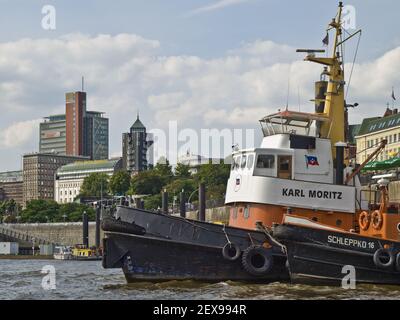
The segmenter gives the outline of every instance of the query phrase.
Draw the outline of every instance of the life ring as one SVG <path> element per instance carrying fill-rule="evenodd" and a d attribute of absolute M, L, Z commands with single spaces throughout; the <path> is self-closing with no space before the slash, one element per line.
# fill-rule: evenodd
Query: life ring
<path fill-rule="evenodd" d="M 363 231 L 367 231 L 369 228 L 371 221 L 371 217 L 370 213 L 364 211 L 360 214 L 359 219 L 359 223 L 360 227 Z"/>
<path fill-rule="evenodd" d="M 400 251 L 396 256 L 395 267 L 396 265 L 396 269 L 399 273 L 400 271 Z"/>
<path fill-rule="evenodd" d="M 222 254 L 224 258 L 230 261 L 235 261 L 240 257 L 241 253 L 239 246 L 233 243 L 228 243 L 223 247 L 222 252 Z"/>
<path fill-rule="evenodd" d="M 250 274 L 256 276 L 261 276 L 266 274 L 270 271 L 273 266 L 273 260 L 272 251 L 270 248 L 269 250 L 261 246 L 250 246 L 243 252 L 242 259 L 242 264 L 244 269 Z"/>
<path fill-rule="evenodd" d="M 395 261 L 395 257 L 392 251 L 388 249 L 382 248 L 380 248 L 374 253 L 373 260 L 375 264 L 378 268 L 385 269 L 391 268 L 393 265 Z M 382 259 L 383 258 L 388 258 L 390 259 L 386 262 L 383 262 Z M 396 261 L 398 260 L 396 257 Z"/>
<path fill-rule="evenodd" d="M 373 212 L 371 216 L 371 220 L 372 226 L 375 230 L 379 231 L 382 227 L 383 221 L 383 214 L 378 210 L 377 210 Z"/>

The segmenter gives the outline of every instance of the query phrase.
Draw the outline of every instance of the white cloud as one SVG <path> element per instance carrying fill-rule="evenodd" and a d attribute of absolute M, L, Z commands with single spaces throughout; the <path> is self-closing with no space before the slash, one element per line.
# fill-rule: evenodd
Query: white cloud
<path fill-rule="evenodd" d="M 0 149 L 14 148 L 23 146 L 31 142 L 34 137 L 38 135 L 38 131 L 40 120 L 28 120 L 30 121 L 16 122 L 5 128 L 0 130 Z"/>
<path fill-rule="evenodd" d="M 220 0 L 215 3 L 204 6 L 191 11 L 188 14 L 188 16 L 191 16 L 207 12 L 223 9 L 223 8 L 243 3 L 250 1 L 248 0 Z"/>
<path fill-rule="evenodd" d="M 252 43 L 246 43 L 217 58 L 207 59 L 195 56 L 164 56 L 160 54 L 161 43 L 130 34 L 89 36 L 76 33 L 56 39 L 26 39 L 0 44 L 0 147 L 7 150 L 8 161 L 2 161 L 0 170 L 6 169 L 17 162 L 21 153 L 37 150 L 37 119 L 51 114 L 64 112 L 65 92 L 80 90 L 81 75 L 85 75 L 85 89 L 88 93 L 88 109 L 102 111 L 110 118 L 110 154 L 121 154 L 121 133 L 127 131 L 136 118 L 136 112 L 140 110 L 141 119 L 148 128 L 167 128 L 169 120 L 177 120 L 180 128 L 236 127 L 240 128 L 257 127 L 260 118 L 286 105 L 288 78 L 290 74 L 290 89 L 289 104 L 291 108 L 298 110 L 298 90 L 300 94 L 301 111 L 313 111 L 313 105 L 310 101 L 314 94 L 313 82 L 319 79 L 321 66 L 302 61 L 303 56 L 295 54 L 295 48 L 268 41 L 258 40 Z M 360 120 L 364 116 L 373 116 L 382 114 L 390 97 L 392 85 L 400 93 L 400 80 L 396 73 L 400 66 L 400 47 L 392 50 L 376 60 L 356 65 L 348 101 L 361 104 L 356 112 L 350 111 L 352 120 Z M 346 64 L 347 78 L 351 68 Z"/>

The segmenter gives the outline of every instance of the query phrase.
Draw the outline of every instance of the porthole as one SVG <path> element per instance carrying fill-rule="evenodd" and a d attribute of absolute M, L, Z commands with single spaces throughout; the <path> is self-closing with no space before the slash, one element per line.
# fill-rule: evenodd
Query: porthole
<path fill-rule="evenodd" d="M 342 221 L 343 220 L 340 219 L 336 220 L 336 226 L 338 226 L 338 227 L 342 225 Z"/>

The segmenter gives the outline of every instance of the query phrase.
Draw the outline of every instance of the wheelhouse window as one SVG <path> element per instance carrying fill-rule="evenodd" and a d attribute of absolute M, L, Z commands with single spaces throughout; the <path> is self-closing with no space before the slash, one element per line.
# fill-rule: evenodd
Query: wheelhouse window
<path fill-rule="evenodd" d="M 247 163 L 247 167 L 250 171 L 253 167 L 254 161 L 254 156 L 255 155 L 251 154 L 248 156 Z"/>
<path fill-rule="evenodd" d="M 257 162 L 257 168 L 262 169 L 270 169 L 274 168 L 275 162 L 275 156 L 273 155 L 258 155 Z"/>
<path fill-rule="evenodd" d="M 247 158 L 247 156 L 245 155 L 243 155 L 241 161 L 241 169 L 242 169 L 246 168 Z"/>

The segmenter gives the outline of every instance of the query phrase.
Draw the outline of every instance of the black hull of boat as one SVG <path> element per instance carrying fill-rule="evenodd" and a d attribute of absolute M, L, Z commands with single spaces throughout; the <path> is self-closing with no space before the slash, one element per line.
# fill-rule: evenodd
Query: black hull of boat
<path fill-rule="evenodd" d="M 153 237 L 120 233 L 108 233 L 107 237 L 103 240 L 104 252 L 103 266 L 108 267 L 115 255 L 121 258 L 114 262 L 114 267 L 121 267 L 128 283 L 141 281 L 158 282 L 174 280 L 191 280 L 207 282 L 215 282 L 231 280 L 236 281 L 260 282 L 265 283 L 282 280 L 290 280 L 285 264 L 286 256 L 274 256 L 274 266 L 268 274 L 261 276 L 252 276 L 243 269 L 240 259 L 232 262 L 223 258 L 221 248 L 204 246 L 177 242 Z"/>
<path fill-rule="evenodd" d="M 354 267 L 355 273 L 355 282 L 359 283 L 400 285 L 400 272 L 397 271 L 395 258 L 392 265 L 388 267 L 377 267 L 374 261 L 374 254 L 379 249 L 388 246 L 395 257 L 400 251 L 400 243 L 392 241 L 387 241 L 376 238 L 365 237 L 355 234 L 332 231 L 284 224 L 275 226 L 273 233 L 274 237 L 286 246 L 290 276 L 292 282 L 297 283 L 316 285 L 342 285 L 342 283 L 349 283 L 349 268 Z"/>
<path fill-rule="evenodd" d="M 229 280 L 267 283 L 272 281 L 289 280 L 289 274 L 285 266 L 286 256 L 280 247 L 273 246 L 269 249 L 273 260 L 273 266 L 267 273 L 260 275 L 253 275 L 246 271 L 240 255 L 234 262 L 223 257 L 222 249 L 229 241 L 237 246 L 242 251 L 253 245 L 261 245 L 268 241 L 265 232 L 226 227 L 221 225 L 185 219 L 177 217 L 124 207 L 119 207 L 116 216 L 118 220 L 109 220 L 102 226 L 105 233 L 103 241 L 103 268 L 122 268 L 128 283 L 140 281 L 149 281 L 156 282 L 174 280 L 194 280 L 212 282 L 225 281 Z"/>

